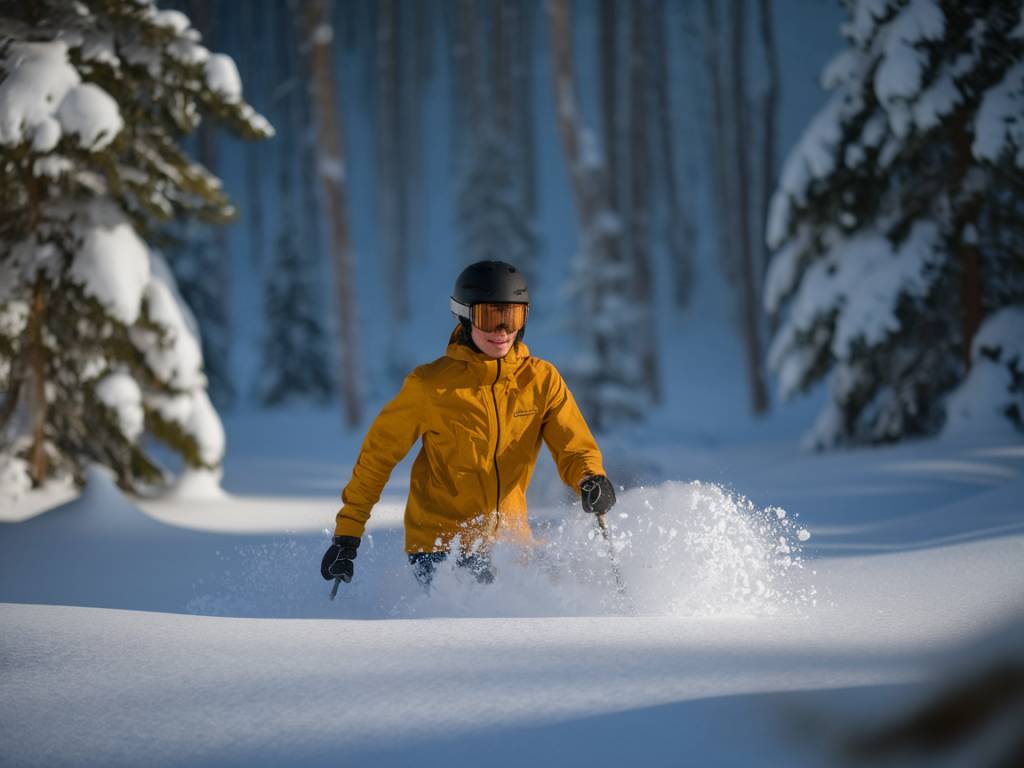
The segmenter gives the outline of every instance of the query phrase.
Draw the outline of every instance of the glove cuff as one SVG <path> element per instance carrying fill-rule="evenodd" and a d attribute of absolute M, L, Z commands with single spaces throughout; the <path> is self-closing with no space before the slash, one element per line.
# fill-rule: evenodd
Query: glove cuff
<path fill-rule="evenodd" d="M 338 558 L 343 559 L 354 560 L 357 555 L 357 551 L 362 539 L 358 537 L 342 535 L 340 536 L 335 535 L 333 539 L 333 544 L 339 547 Z"/>

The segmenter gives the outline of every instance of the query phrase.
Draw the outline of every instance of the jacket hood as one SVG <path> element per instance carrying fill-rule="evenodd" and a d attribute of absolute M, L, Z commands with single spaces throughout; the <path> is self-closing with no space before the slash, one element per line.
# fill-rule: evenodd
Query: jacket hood
<path fill-rule="evenodd" d="M 467 346 L 459 341 L 461 327 L 457 325 L 450 336 L 444 356 L 464 363 L 468 372 L 481 383 L 488 383 L 509 378 L 530 355 L 529 349 L 523 341 L 516 342 L 502 359 L 492 358 Z"/>

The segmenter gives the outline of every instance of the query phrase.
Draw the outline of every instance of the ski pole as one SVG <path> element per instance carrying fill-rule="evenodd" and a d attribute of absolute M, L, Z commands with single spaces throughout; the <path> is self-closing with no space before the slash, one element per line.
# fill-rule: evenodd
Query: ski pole
<path fill-rule="evenodd" d="M 596 515 L 597 522 L 601 533 L 608 545 L 610 563 L 617 585 L 617 591 L 624 599 L 626 596 L 626 590 L 624 581 L 615 556 L 614 547 L 610 537 L 603 513 Z"/>
<path fill-rule="evenodd" d="M 342 581 L 341 577 L 336 577 L 333 584 L 330 594 L 330 600 L 333 601 L 337 594 L 340 584 Z"/>

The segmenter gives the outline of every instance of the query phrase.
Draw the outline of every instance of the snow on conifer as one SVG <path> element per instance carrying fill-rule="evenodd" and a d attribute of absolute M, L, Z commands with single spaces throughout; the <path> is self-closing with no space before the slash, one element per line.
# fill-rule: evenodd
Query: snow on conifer
<path fill-rule="evenodd" d="M 974 339 L 972 350 L 972 366 L 969 375 L 950 397 L 947 404 L 947 419 L 943 433 L 947 436 L 954 436 L 968 432 L 1006 433 L 1024 430 L 1024 305 L 1015 305 L 1001 309 L 988 318 Z"/>
<path fill-rule="evenodd" d="M 842 30 L 848 44 L 824 70 L 822 81 L 831 94 L 787 159 L 772 203 L 766 235 L 775 254 L 766 278 L 764 298 L 767 310 L 781 319 L 768 356 L 784 397 L 809 388 L 831 373 L 831 398 L 807 442 L 816 448 L 850 442 L 895 440 L 909 434 L 935 432 L 943 423 L 945 396 L 984 358 L 969 352 L 984 318 L 1024 298 L 1024 265 L 1019 256 L 1024 236 L 1024 39 L 1021 0 L 850 0 L 848 21 Z"/>
<path fill-rule="evenodd" d="M 148 243 L 168 222 L 192 216 L 220 222 L 233 214 L 219 181 L 182 151 L 179 141 L 209 116 L 250 140 L 272 136 L 272 127 L 243 101 L 233 64 L 207 50 L 183 13 L 158 10 L 151 0 L 96 3 L 43 0 L 30 4 L 5 5 L 0 18 L 0 183 L 4 225 L 0 230 L 0 450 L 5 486 L 25 488 L 28 479 L 37 486 L 58 472 L 83 479 L 88 462 L 109 466 L 125 488 L 165 480 L 165 473 L 144 450 L 143 435 L 150 434 L 181 454 L 187 466 L 215 472 L 223 458 L 224 432 L 207 396 L 197 330 L 165 264 Z"/>

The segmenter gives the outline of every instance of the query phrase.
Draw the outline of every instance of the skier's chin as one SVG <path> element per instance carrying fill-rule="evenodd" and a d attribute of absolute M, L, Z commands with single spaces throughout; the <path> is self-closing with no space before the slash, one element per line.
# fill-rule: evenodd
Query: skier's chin
<path fill-rule="evenodd" d="M 497 341 L 489 339 L 485 340 L 487 348 L 484 351 L 494 358 L 502 357 L 508 352 L 512 344 L 512 338 L 501 341 Z"/>

